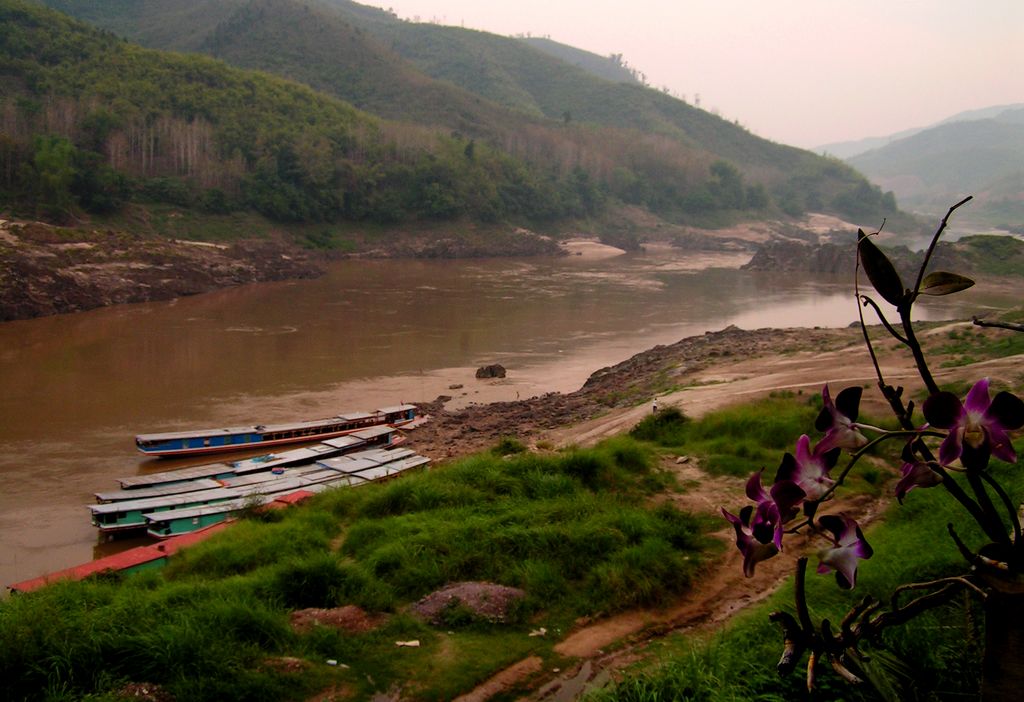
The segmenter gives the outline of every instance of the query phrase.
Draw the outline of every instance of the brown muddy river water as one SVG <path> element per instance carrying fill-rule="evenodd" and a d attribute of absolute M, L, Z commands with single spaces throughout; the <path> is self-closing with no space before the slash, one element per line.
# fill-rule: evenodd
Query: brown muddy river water
<path fill-rule="evenodd" d="M 85 507 L 95 491 L 116 488 L 115 478 L 186 463 L 142 458 L 133 447 L 135 433 L 311 419 L 343 412 L 452 395 L 452 406 L 577 390 L 590 373 L 650 347 L 732 324 L 742 327 L 845 326 L 857 317 L 849 280 L 736 271 L 746 257 L 689 254 L 658 247 L 644 253 L 521 260 L 339 262 L 319 280 L 256 285 L 168 302 L 134 305 L 0 325 L 0 586 L 73 565 L 129 544 L 98 544 Z M 932 311 L 935 318 L 965 317 L 1002 302 L 969 293 Z M 476 381 L 474 369 L 489 362 L 505 365 L 510 375 L 503 381 Z"/>

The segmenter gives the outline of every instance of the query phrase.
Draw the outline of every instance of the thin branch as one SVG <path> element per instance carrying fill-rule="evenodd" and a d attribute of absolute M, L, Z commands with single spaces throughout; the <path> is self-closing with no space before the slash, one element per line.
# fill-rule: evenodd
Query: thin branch
<path fill-rule="evenodd" d="M 954 576 L 921 583 L 910 583 L 899 586 L 894 591 L 890 599 L 891 605 L 894 609 L 899 609 L 897 599 L 902 592 L 910 590 L 917 590 L 931 588 L 941 585 L 946 585 L 952 583 L 958 583 L 973 590 L 983 598 L 988 597 L 986 592 L 962 576 Z"/>
<path fill-rule="evenodd" d="M 900 305 L 899 311 L 907 341 L 907 345 L 913 354 L 918 371 L 930 394 L 937 394 L 940 390 L 930 371 L 922 348 L 916 337 L 910 317 L 914 295 L 910 295 L 906 301 Z M 924 265 L 920 271 L 924 271 Z"/>
<path fill-rule="evenodd" d="M 877 304 L 873 299 L 867 296 L 861 296 L 862 305 L 872 307 L 883 326 L 892 336 L 905 345 L 909 343 L 891 324 L 887 319 Z"/>
<path fill-rule="evenodd" d="M 926 610 L 945 604 L 965 586 L 960 582 L 949 582 L 937 591 L 921 596 L 902 607 L 888 612 L 883 612 L 868 623 L 869 628 L 875 630 L 870 633 L 870 636 L 886 627 L 903 624 Z"/>
<path fill-rule="evenodd" d="M 941 235 L 948 223 L 949 218 L 955 210 L 973 199 L 973 196 L 968 196 L 950 207 L 941 221 L 939 226 L 933 237 L 921 266 L 919 270 L 917 279 L 911 295 L 911 301 L 918 296 L 927 266 L 934 251 Z"/>
<path fill-rule="evenodd" d="M 845 479 L 854 466 L 864 454 L 880 443 L 891 438 L 913 436 L 921 437 L 925 436 L 944 437 L 944 433 L 927 430 L 906 429 L 889 431 L 870 440 L 869 443 L 852 453 L 846 465 L 836 478 L 834 484 L 827 489 L 817 501 L 820 503 L 830 496 L 834 491 L 844 483 Z"/>
<path fill-rule="evenodd" d="M 964 543 L 957 533 L 952 523 L 947 523 L 947 531 L 965 560 L 972 565 L 977 565 L 978 561 L 977 555 Z"/>
<path fill-rule="evenodd" d="M 1005 329 L 1018 332 L 1024 332 L 1024 324 L 1011 323 L 1005 322 L 987 322 L 974 315 L 972 319 L 973 324 L 980 327 L 999 328 Z"/>
<path fill-rule="evenodd" d="M 939 388 L 931 373 L 922 349 L 916 337 L 911 321 L 911 313 L 914 302 L 917 298 L 931 257 L 952 213 L 958 208 L 974 197 L 969 196 L 950 207 L 936 231 L 928 248 L 924 259 L 919 269 L 914 288 L 898 307 L 908 346 L 911 350 L 920 375 L 931 395 L 939 393 Z"/>
<path fill-rule="evenodd" d="M 997 543 L 1011 545 L 1010 536 L 1006 533 L 1005 528 L 978 472 L 969 469 L 966 473 L 967 480 L 973 491 L 985 517 L 984 521 L 980 523 L 987 536 Z"/>

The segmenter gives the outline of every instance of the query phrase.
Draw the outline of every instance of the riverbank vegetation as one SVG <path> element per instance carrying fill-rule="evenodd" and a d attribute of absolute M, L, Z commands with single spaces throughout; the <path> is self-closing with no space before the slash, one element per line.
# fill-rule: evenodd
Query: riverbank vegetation
<path fill-rule="evenodd" d="M 402 684 L 417 699 L 451 698 L 526 655 L 538 656 L 554 667 L 564 664 L 552 647 L 579 617 L 594 618 L 637 607 L 661 607 L 689 589 L 722 544 L 706 535 L 714 519 L 679 511 L 665 497 L 688 489 L 660 466 L 656 443 L 618 436 L 593 449 L 535 453 L 511 439 L 499 443 L 494 450 L 386 484 L 323 494 L 307 507 L 246 518 L 224 534 L 179 554 L 164 571 L 60 584 L 0 603 L 0 664 L 11 700 L 46 689 L 53 699 L 79 699 L 82 695 L 114 691 L 128 682 L 158 683 L 180 699 L 296 699 L 332 685 L 343 685 L 362 694 Z M 485 580 L 523 589 L 525 595 L 506 624 L 492 624 L 454 609 L 438 629 L 408 614 L 407 606 L 448 583 Z M 345 605 L 388 616 L 383 626 L 358 635 L 321 626 L 301 636 L 288 627 L 288 612 L 306 607 L 327 608 Z M 812 400 L 772 400 L 753 411 L 781 430 L 814 410 Z M 725 440 L 746 433 L 750 408 L 738 408 L 732 421 L 719 412 L 714 426 Z M 279 671 L 272 663 L 283 656 L 301 660 L 302 677 Z M 688 420 L 668 411 L 662 429 Z M 420 647 L 396 649 L 395 641 L 419 640 Z M 341 661 L 347 668 L 325 666 L 327 659 Z M 547 636 L 528 636 L 543 627 Z"/>
<path fill-rule="evenodd" d="M 554 648 L 571 630 L 621 611 L 665 608 L 698 588 L 732 535 L 710 538 L 722 526 L 716 514 L 689 514 L 677 506 L 695 489 L 727 506 L 742 499 L 746 474 L 763 466 L 773 472 L 783 438 L 812 421 L 822 406 L 819 394 L 782 393 L 692 420 L 670 407 L 645 419 L 631 432 L 586 450 L 532 451 L 513 438 L 500 442 L 493 450 L 384 484 L 326 493 L 302 508 L 249 516 L 229 530 L 172 558 L 165 570 L 58 584 L 0 602 L 0 666 L 6 699 L 114 699 L 131 684 L 153 684 L 176 699 L 303 699 L 328 689 L 340 699 L 362 699 L 376 692 L 401 690 L 403 699 L 450 699 L 527 657 L 538 679 L 574 663 Z M 791 585 L 720 632 L 658 640 L 646 649 L 643 664 L 598 699 L 798 699 L 800 682 L 775 676 L 778 636 L 765 616 L 769 610 L 790 607 Z M 942 694 L 973 690 L 980 620 L 970 603 L 958 601 L 933 616 L 887 633 L 884 646 L 873 650 L 882 684 L 901 685 L 904 678 Z M 935 501 L 935 491 L 917 490 L 867 533 L 879 553 L 860 570 L 857 595 L 885 593 L 894 583 L 949 574 L 957 564 L 956 549 L 934 548 L 955 516 Z M 454 605 L 434 625 L 413 614 L 411 605 L 448 584 L 470 580 L 521 588 L 524 594 L 501 624 Z M 323 626 L 299 630 L 288 623 L 298 609 L 357 606 L 373 624 L 357 631 Z M 895 457 L 882 454 L 847 484 L 857 500 L 873 501 L 888 492 L 897 475 Z M 826 577 L 809 578 L 817 615 L 847 609 L 852 601 Z M 826 676 L 819 689 L 850 699 L 878 699 L 865 688 L 851 690 Z M 679 467 L 693 464 L 715 484 L 714 494 Z M 1012 488 L 1024 487 L 1018 466 L 1007 469 Z M 1004 350 L 979 342 L 978 355 L 1001 355 Z M 517 682 L 526 688 L 538 683 L 529 675 Z"/>
<path fill-rule="evenodd" d="M 181 700 L 259 700 L 300 699 L 332 685 L 344 685 L 357 697 L 407 683 L 418 699 L 448 699 L 529 653 L 556 660 L 549 643 L 581 616 L 598 616 L 632 607 L 656 605 L 688 589 L 706 559 L 705 521 L 649 499 L 669 485 L 669 478 L 655 469 L 651 450 L 625 437 L 594 448 L 548 455 L 487 453 L 388 484 L 324 494 L 312 506 L 242 521 L 223 535 L 182 553 L 164 572 L 59 584 L 36 593 L 13 597 L 0 605 L 0 666 L 7 700 L 46 694 L 51 699 L 72 699 L 113 690 L 130 681 L 157 683 Z M 491 624 L 460 610 L 448 612 L 441 628 L 432 627 L 406 612 L 407 605 L 450 582 L 487 581 L 523 588 L 525 595 L 506 625 Z M 288 612 L 305 607 L 327 608 L 350 604 L 387 616 L 387 623 L 366 634 L 352 634 L 322 626 L 303 636 L 288 627 Z M 280 671 L 273 662 L 283 656 L 301 659 L 301 676 Z M 419 640 L 419 647 L 396 649 L 395 641 Z M 529 637 L 540 626 L 552 633 L 547 637 Z M 326 666 L 327 659 L 340 661 L 345 667 Z"/>
<path fill-rule="evenodd" d="M 0 88 L 0 212 L 64 222 L 85 218 L 122 223 L 151 218 L 137 210 L 174 208 L 193 220 L 253 212 L 282 225 L 322 225 L 332 231 L 315 237 L 315 247 L 350 244 L 332 228 L 346 224 L 393 228 L 414 223 L 454 222 L 556 231 L 572 222 L 599 220 L 611 204 L 640 207 L 668 221 L 712 224 L 820 210 L 877 221 L 900 216 L 893 200 L 841 163 L 755 137 L 734 124 L 643 86 L 602 80 L 515 40 L 452 29 L 439 44 L 432 29 L 345 15 L 353 8 L 305 3 L 231 4 L 209 9 L 222 21 L 199 30 L 187 23 L 206 16 L 142 3 L 82 3 L 57 5 L 160 44 L 158 37 L 203 37 L 202 46 L 167 46 L 221 57 L 146 49 L 24 0 L 0 0 Z M 454 79 L 466 65 L 477 66 L 481 56 L 515 78 L 518 93 L 538 103 L 531 111 L 473 91 L 474 82 Z M 443 58 L 416 52 L 432 42 L 451 48 Z M 385 41 L 409 56 L 386 50 Z M 645 116 L 636 123 L 638 104 Z"/>

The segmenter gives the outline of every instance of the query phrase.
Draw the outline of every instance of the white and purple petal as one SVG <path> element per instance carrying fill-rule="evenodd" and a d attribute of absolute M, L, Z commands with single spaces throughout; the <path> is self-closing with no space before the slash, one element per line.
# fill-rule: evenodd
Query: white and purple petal
<path fill-rule="evenodd" d="M 815 422 L 816 429 L 826 433 L 814 451 L 823 453 L 836 448 L 844 448 L 848 450 L 856 450 L 866 445 L 869 441 L 858 429 L 856 424 L 862 392 L 861 386 L 851 386 L 841 391 L 833 403 L 827 383 L 822 390 L 823 407 Z"/>
<path fill-rule="evenodd" d="M 874 552 L 867 542 L 855 520 L 845 515 L 827 515 L 820 518 L 818 523 L 821 528 L 832 533 L 833 547 L 820 550 L 818 572 L 825 573 L 835 570 L 838 584 L 846 590 L 855 587 L 858 560 L 870 558 Z"/>

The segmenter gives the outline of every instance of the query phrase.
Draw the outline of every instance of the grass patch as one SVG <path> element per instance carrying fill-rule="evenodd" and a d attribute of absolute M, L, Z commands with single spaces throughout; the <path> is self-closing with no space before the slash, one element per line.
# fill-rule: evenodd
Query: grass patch
<path fill-rule="evenodd" d="M 303 700 L 332 685 L 349 689 L 364 698 L 403 684 L 403 699 L 447 699 L 481 681 L 505 665 L 533 651 L 549 658 L 551 642 L 527 636 L 532 626 L 564 631 L 576 617 L 659 603 L 686 588 L 696 575 L 706 543 L 701 522 L 669 506 L 654 506 L 649 498 L 660 487 L 650 448 L 624 436 L 592 449 L 540 455 L 519 451 L 503 455 L 487 453 L 386 484 L 330 492 L 270 523 L 247 520 L 180 554 L 161 572 L 59 585 L 0 602 L 0 670 L 7 699 L 35 698 L 43 691 L 53 699 L 98 699 L 130 681 L 158 683 L 180 700 Z M 514 624 L 494 625 L 451 611 L 449 635 L 400 612 L 405 605 L 452 581 L 485 580 L 523 588 L 527 594 Z M 392 613 L 385 627 L 365 634 L 347 634 L 319 626 L 306 635 L 293 632 L 287 621 L 292 609 L 356 604 L 370 611 Z M 266 664 L 268 657 L 295 656 L 309 661 L 305 671 L 289 673 Z M 421 648 L 396 650 L 395 641 L 419 639 Z M 325 666 L 327 658 L 344 662 L 348 668 Z"/>
<path fill-rule="evenodd" d="M 977 327 L 950 330 L 942 341 L 933 343 L 928 351 L 947 358 L 940 363 L 944 367 L 952 367 L 966 365 L 989 359 L 1006 357 L 1024 353 L 1024 334 L 1003 330 L 996 330 Z"/>
<path fill-rule="evenodd" d="M 586 698 L 594 702 L 666 700 L 808 700 L 801 669 L 784 679 L 775 674 L 775 665 L 781 653 L 780 629 L 768 621 L 768 613 L 779 609 L 794 612 L 791 582 L 761 605 L 734 620 L 722 630 L 702 637 L 674 636 L 653 647 L 654 660 L 630 672 L 623 680 Z M 907 625 L 888 629 L 878 645 L 863 645 L 862 650 L 872 655 L 871 679 L 878 685 L 849 686 L 829 669 L 821 671 L 816 699 L 870 700 L 887 699 L 913 700 L 976 699 L 979 685 L 983 614 L 976 600 L 966 597 L 913 619 Z M 975 549 L 986 540 L 964 515 L 961 508 L 940 489 L 913 491 L 903 506 L 893 506 L 884 522 L 866 533 L 876 553 L 871 560 L 861 562 L 856 590 L 848 593 L 837 588 L 831 576 L 813 575 L 813 557 L 808 578 L 808 598 L 815 621 L 825 617 L 837 622 L 849 608 L 867 594 L 887 601 L 892 590 L 901 583 L 920 582 L 965 572 L 966 566 L 946 532 L 946 523 L 957 523 L 958 533 Z M 999 479 L 1012 495 L 1024 491 L 1023 465 L 993 466 Z"/>
<path fill-rule="evenodd" d="M 699 456 L 703 469 L 712 474 L 745 477 L 764 466 L 777 467 L 782 452 L 792 451 L 797 437 L 813 429 L 814 420 L 820 410 L 821 400 L 820 395 L 802 396 L 787 392 L 774 394 L 766 399 L 708 414 L 698 422 L 690 422 L 677 410 L 670 408 L 646 418 L 632 430 L 631 437 L 651 442 L 677 453 Z"/>

